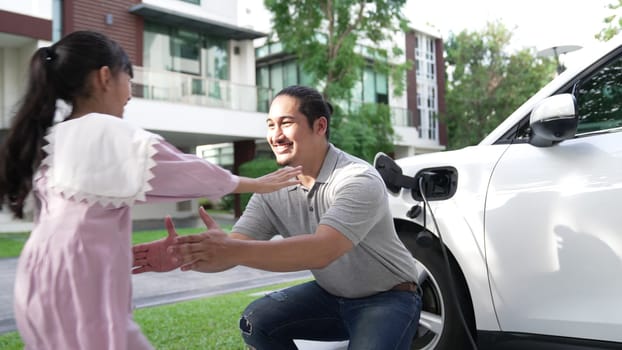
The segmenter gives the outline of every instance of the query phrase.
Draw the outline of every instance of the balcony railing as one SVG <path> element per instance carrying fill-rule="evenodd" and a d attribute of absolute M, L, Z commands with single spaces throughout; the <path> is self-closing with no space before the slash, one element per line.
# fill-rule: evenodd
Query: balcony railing
<path fill-rule="evenodd" d="M 148 99 L 172 102 L 178 102 L 202 106 L 223 108 L 253 112 L 262 112 L 267 113 L 274 92 L 270 88 L 232 83 L 228 81 L 201 77 L 182 73 L 165 71 L 156 71 L 141 67 L 134 67 L 133 89 L 133 96 Z M 433 140 L 437 139 L 436 130 L 422 130 L 414 125 L 412 111 L 402 107 L 389 106 L 393 126 L 416 127 L 420 138 Z M 360 108 L 363 102 L 358 101 L 352 101 L 343 108 L 354 110 Z"/>
<path fill-rule="evenodd" d="M 200 77 L 183 73 L 164 71 L 156 71 L 141 67 L 134 67 L 133 90 L 133 96 L 147 99 L 185 103 L 195 105 L 230 109 L 254 112 L 267 112 L 269 102 L 272 96 L 272 90 L 268 88 L 233 83 L 229 81 Z"/>
<path fill-rule="evenodd" d="M 390 107 L 392 124 L 396 126 L 414 127 L 413 118 L 413 114 L 411 110 L 405 108 L 395 107 Z"/>
<path fill-rule="evenodd" d="M 408 127 L 415 128 L 417 133 L 418 139 L 436 142 L 438 141 L 438 126 L 430 128 L 431 127 L 423 127 L 419 125 L 414 125 L 413 116 L 413 112 L 406 108 L 397 107 L 393 106 L 389 106 L 392 125 L 400 127 Z M 348 103 L 340 105 L 343 108 L 351 112 L 354 112 L 361 108 L 364 102 L 356 101 L 351 101 Z M 436 119 L 429 122 L 436 123 Z"/>
<path fill-rule="evenodd" d="M 412 111 L 406 108 L 391 106 L 389 106 L 391 118 L 392 126 L 398 126 L 413 127 L 413 116 Z M 364 103 L 360 101 L 352 101 L 341 105 L 341 107 L 351 112 L 360 109 Z"/>

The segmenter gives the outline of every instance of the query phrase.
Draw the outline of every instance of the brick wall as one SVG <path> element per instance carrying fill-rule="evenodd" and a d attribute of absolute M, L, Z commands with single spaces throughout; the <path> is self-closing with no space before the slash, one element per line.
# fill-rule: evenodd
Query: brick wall
<path fill-rule="evenodd" d="M 442 39 L 436 39 L 435 41 L 436 61 L 437 89 L 438 107 L 440 115 L 444 115 L 446 111 L 445 97 L 446 93 L 445 89 L 446 87 L 445 64 L 444 59 L 444 47 Z M 439 121 L 439 143 L 446 146 L 448 137 L 446 123 Z"/>
<path fill-rule="evenodd" d="M 129 13 L 129 8 L 136 4 L 142 2 L 139 0 L 64 0 L 63 23 L 63 30 L 64 34 L 79 30 L 94 30 L 105 34 L 120 44 L 127 53 L 134 65 L 142 66 L 143 42 L 144 21 L 141 17 Z M 111 19 L 111 23 L 107 23 L 107 15 Z"/>
<path fill-rule="evenodd" d="M 405 33 L 405 51 L 406 59 L 411 61 L 412 65 L 406 74 L 406 90 L 407 106 L 408 110 L 412 111 L 413 125 L 416 126 L 420 126 L 421 124 L 420 118 L 417 107 L 417 87 L 415 57 L 415 37 L 416 33 L 413 31 L 409 31 Z"/>

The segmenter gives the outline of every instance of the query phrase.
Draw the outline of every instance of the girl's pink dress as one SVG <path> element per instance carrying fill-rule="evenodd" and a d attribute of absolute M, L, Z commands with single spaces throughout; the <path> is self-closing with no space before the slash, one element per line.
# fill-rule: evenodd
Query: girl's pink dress
<path fill-rule="evenodd" d="M 18 329 L 27 349 L 139 350 L 153 348 L 132 319 L 131 302 L 131 206 L 136 203 L 180 200 L 200 197 L 217 198 L 233 191 L 240 179 L 228 171 L 192 155 L 182 153 L 159 137 L 111 116 L 92 114 L 56 125 L 48 136 L 47 156 L 35 177 L 33 190 L 37 211 L 35 221 L 36 225 L 20 256 L 15 283 L 14 308 Z"/>

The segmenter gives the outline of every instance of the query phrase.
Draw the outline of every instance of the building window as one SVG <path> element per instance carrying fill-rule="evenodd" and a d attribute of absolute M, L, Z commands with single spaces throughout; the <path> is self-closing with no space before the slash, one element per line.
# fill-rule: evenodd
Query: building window
<path fill-rule="evenodd" d="M 229 143 L 220 144 L 206 145 L 197 147 L 197 155 L 213 163 L 229 169 L 233 167 L 234 163 L 234 149 L 233 144 Z"/>
<path fill-rule="evenodd" d="M 314 80 L 312 75 L 303 71 L 296 60 L 289 60 L 266 65 L 264 65 L 257 68 L 256 73 L 257 85 L 262 87 L 271 88 L 274 92 L 278 92 L 285 87 L 293 85 L 303 85 L 310 86 L 314 85 Z"/>
<path fill-rule="evenodd" d="M 435 38 L 419 33 L 415 39 L 415 52 L 417 83 L 417 107 L 420 119 L 419 132 L 419 136 L 425 139 L 438 140 L 438 112 L 437 87 L 436 62 Z"/>
<path fill-rule="evenodd" d="M 366 67 L 363 71 L 360 82 L 357 82 L 354 86 L 351 92 L 352 99 L 354 102 L 375 103 L 379 103 L 388 104 L 388 79 L 386 75 L 375 71 L 370 67 Z"/>
<path fill-rule="evenodd" d="M 205 65 L 206 76 L 212 78 L 223 80 L 228 80 L 229 74 L 229 59 L 227 47 L 227 41 L 207 36 L 205 38 L 205 43 L 203 49 L 203 58 Z"/>
<path fill-rule="evenodd" d="M 63 7 L 63 0 L 53 0 L 52 5 L 52 41 L 55 42 L 59 41 L 62 37 L 63 27 L 62 28 L 63 19 L 62 15 Z"/>
<path fill-rule="evenodd" d="M 283 62 L 283 87 L 291 86 L 293 85 L 297 85 L 299 81 L 298 76 L 298 66 L 296 62 L 294 61 Z"/>
<path fill-rule="evenodd" d="M 269 84 L 272 89 L 277 92 L 281 90 L 284 86 L 283 75 L 283 66 L 280 62 L 279 64 L 271 65 L 273 66 L 269 67 L 270 75 L 269 73 L 270 78 L 270 82 Z"/>
<path fill-rule="evenodd" d="M 425 139 L 436 140 L 438 139 L 438 106 L 436 90 L 436 86 L 431 86 L 424 83 L 417 82 L 417 109 L 420 117 L 419 134 L 420 137 Z"/>
<path fill-rule="evenodd" d="M 285 87 L 298 84 L 308 86 L 315 86 L 316 82 L 313 76 L 303 70 L 295 59 L 288 60 L 264 65 L 257 67 L 256 74 L 256 85 L 276 93 Z M 371 67 L 366 67 L 360 75 L 360 80 L 356 82 L 351 91 L 351 102 L 342 107 L 348 109 L 350 105 L 359 105 L 362 103 L 379 103 L 388 104 L 389 100 L 388 89 L 388 78 L 386 74 L 378 73 Z M 263 111 L 267 111 L 270 97 L 267 91 L 262 96 L 260 93 L 258 110 Z M 272 46 L 265 45 L 260 48 L 267 48 Z M 269 54 L 273 54 L 271 50 Z"/>
<path fill-rule="evenodd" d="M 201 75 L 201 60 L 200 35 L 196 32 L 181 30 L 178 29 L 174 31 L 174 35 L 171 37 L 170 54 L 172 58 L 172 70 L 174 71 L 196 75 Z"/>
<path fill-rule="evenodd" d="M 266 44 L 259 47 L 255 49 L 255 54 L 257 59 L 265 57 L 272 55 L 278 54 L 283 52 L 283 46 L 281 42 L 273 42 Z"/>
<path fill-rule="evenodd" d="M 421 34 L 417 34 L 415 42 L 415 50 L 416 68 L 417 80 L 423 78 L 436 81 L 436 69 L 435 65 L 436 61 L 435 38 Z"/>
<path fill-rule="evenodd" d="M 227 40 L 211 36 L 209 34 L 147 22 L 145 26 L 144 39 L 144 52 L 143 59 L 145 67 L 154 70 L 161 70 L 178 72 L 220 80 L 229 80 L 229 63 L 228 44 Z M 214 89 L 208 88 L 208 92 Z"/>
<path fill-rule="evenodd" d="M 269 67 L 265 66 L 257 69 L 256 76 L 256 83 L 258 90 L 258 102 L 257 111 L 262 112 L 269 112 L 269 105 L 272 97 L 271 92 L 270 86 Z"/>

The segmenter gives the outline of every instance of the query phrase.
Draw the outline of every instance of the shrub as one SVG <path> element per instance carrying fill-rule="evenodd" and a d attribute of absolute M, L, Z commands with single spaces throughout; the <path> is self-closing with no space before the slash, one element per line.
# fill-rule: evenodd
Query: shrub
<path fill-rule="evenodd" d="M 274 158 L 260 157 L 242 164 L 239 168 L 239 175 L 254 178 L 256 178 L 279 169 L 279 167 Z M 241 209 L 243 212 L 252 194 L 245 193 L 240 195 Z"/>

